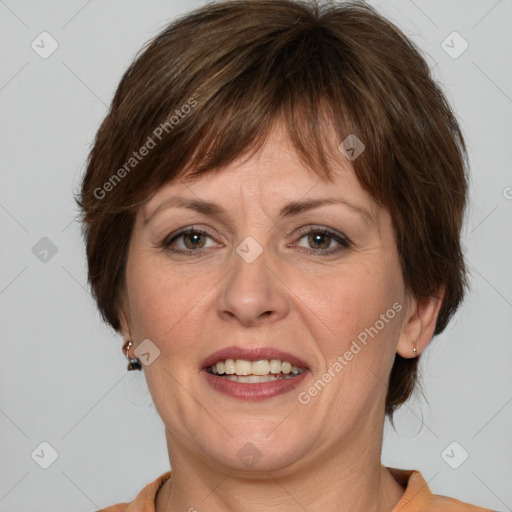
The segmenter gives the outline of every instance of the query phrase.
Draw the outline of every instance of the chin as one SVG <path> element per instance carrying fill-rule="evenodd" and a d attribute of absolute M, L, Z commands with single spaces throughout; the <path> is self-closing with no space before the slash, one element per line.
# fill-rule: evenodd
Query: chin
<path fill-rule="evenodd" d="M 210 458 L 214 465 L 220 466 L 229 471 L 244 472 L 250 471 L 251 473 L 280 471 L 295 464 L 303 458 L 306 447 L 303 441 L 299 443 L 290 436 L 289 432 L 282 435 L 274 434 L 270 439 L 268 426 L 264 428 L 247 428 L 232 432 L 232 437 L 226 436 L 216 442 L 213 438 L 208 438 L 208 444 L 202 447 L 202 454 Z"/>

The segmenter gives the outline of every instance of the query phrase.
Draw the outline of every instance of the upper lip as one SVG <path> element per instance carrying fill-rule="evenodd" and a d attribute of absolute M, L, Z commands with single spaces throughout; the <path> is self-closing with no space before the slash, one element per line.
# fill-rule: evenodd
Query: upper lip
<path fill-rule="evenodd" d="M 275 359 L 289 362 L 294 366 L 304 368 L 308 366 L 302 359 L 287 352 L 270 347 L 248 348 L 237 346 L 231 346 L 217 351 L 208 356 L 202 363 L 203 368 L 207 368 L 220 361 L 224 361 L 227 359 L 243 359 L 251 361 L 255 361 L 263 359 Z"/>

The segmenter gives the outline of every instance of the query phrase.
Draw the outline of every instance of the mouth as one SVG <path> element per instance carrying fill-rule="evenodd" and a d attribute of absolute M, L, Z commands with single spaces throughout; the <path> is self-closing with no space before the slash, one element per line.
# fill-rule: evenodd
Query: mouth
<path fill-rule="evenodd" d="M 245 359 L 235 359 L 229 358 L 225 360 L 220 360 L 212 365 L 207 367 L 206 371 L 211 374 L 228 380 L 233 382 L 246 383 L 262 383 L 276 381 L 282 379 L 292 379 L 304 372 L 307 368 L 294 366 L 289 361 L 277 359 L 261 359 L 253 361 Z"/>
<path fill-rule="evenodd" d="M 295 388 L 305 377 L 309 373 L 309 369 L 304 361 L 289 353 L 270 348 L 250 349 L 244 349 L 235 346 L 216 352 L 208 357 L 203 363 L 202 369 L 207 381 L 215 390 L 236 398 L 244 400 L 264 400 L 290 391 Z"/>

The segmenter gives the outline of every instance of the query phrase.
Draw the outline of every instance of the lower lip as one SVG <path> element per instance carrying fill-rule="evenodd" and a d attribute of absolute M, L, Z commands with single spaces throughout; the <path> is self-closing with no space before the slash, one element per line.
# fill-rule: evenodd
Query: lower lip
<path fill-rule="evenodd" d="M 260 383 L 241 383 L 228 380 L 228 379 L 216 376 L 204 370 L 201 372 L 205 377 L 207 381 L 215 390 L 237 399 L 251 401 L 259 401 L 268 399 L 291 391 L 297 387 L 306 377 L 309 372 L 306 368 L 303 372 L 292 378 L 286 378 L 268 382 Z"/>

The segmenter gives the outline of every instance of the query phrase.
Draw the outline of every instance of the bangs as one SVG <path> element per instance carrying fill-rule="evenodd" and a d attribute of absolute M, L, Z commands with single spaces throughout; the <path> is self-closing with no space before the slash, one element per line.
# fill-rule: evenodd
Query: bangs
<path fill-rule="evenodd" d="M 318 98 L 308 101 L 303 98 L 292 98 L 288 96 L 285 102 L 273 106 L 272 101 L 278 102 L 281 98 L 269 98 L 269 103 L 261 106 L 258 110 L 252 108 L 245 112 L 235 104 L 228 104 L 221 117 L 213 115 L 209 130 L 205 128 L 203 133 L 198 135 L 194 153 L 175 178 L 185 181 L 193 181 L 208 173 L 221 171 L 238 159 L 249 160 L 268 142 L 270 137 L 283 130 L 300 160 L 304 166 L 323 180 L 332 181 L 335 166 L 343 157 L 338 147 L 340 139 L 339 130 L 336 129 L 329 103 Z M 240 98 L 240 102 L 247 105 L 245 98 Z"/>
<path fill-rule="evenodd" d="M 163 82 L 132 93 L 118 109 L 119 125 L 130 129 L 131 137 L 121 136 L 123 141 L 132 141 L 132 146 L 123 150 L 125 160 L 148 140 L 153 139 L 156 145 L 123 183 L 124 204 L 117 203 L 114 196 L 109 202 L 110 207 L 117 207 L 117 211 L 135 211 L 163 185 L 179 180 L 192 181 L 208 173 L 220 171 L 237 159 L 250 158 L 263 146 L 278 124 L 284 128 L 301 162 L 321 179 L 331 181 L 335 165 L 347 160 L 338 147 L 348 135 L 354 134 L 360 139 L 378 138 L 371 131 L 375 118 L 363 128 L 356 120 L 369 108 L 360 100 L 365 96 L 354 85 L 353 72 L 359 65 L 347 60 L 340 70 L 340 60 L 335 47 L 321 30 L 297 29 L 284 33 L 280 39 L 270 39 L 255 51 L 254 42 L 229 53 L 224 46 L 215 49 L 216 61 L 202 51 L 200 70 L 190 79 L 187 90 L 180 93 L 167 75 Z M 134 112 L 129 101 L 137 101 L 139 118 L 123 119 L 122 111 Z M 342 72 L 344 79 L 334 80 Z M 135 140 L 134 134 L 144 134 Z M 364 153 L 358 160 L 366 160 Z M 159 71 L 155 76 L 165 75 Z"/>

